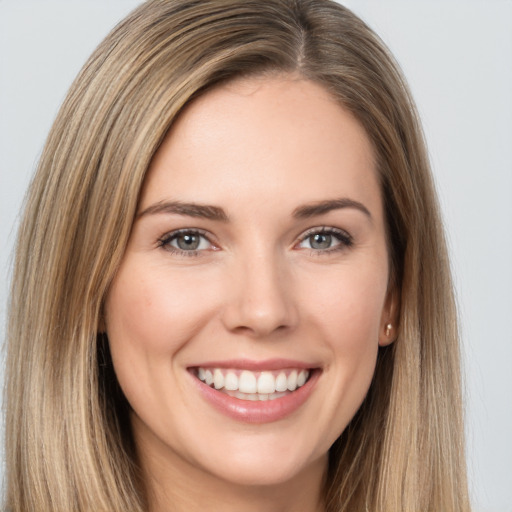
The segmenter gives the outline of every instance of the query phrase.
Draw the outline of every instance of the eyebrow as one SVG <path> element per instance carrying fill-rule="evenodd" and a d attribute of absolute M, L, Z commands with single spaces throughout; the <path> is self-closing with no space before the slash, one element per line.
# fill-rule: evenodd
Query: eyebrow
<path fill-rule="evenodd" d="M 188 203 L 177 201 L 161 201 L 148 207 L 137 215 L 137 219 L 147 215 L 160 214 L 174 214 L 198 218 L 203 218 L 216 221 L 229 222 L 229 217 L 221 207 L 195 203 Z M 297 219 L 305 219 L 324 214 L 334 210 L 346 208 L 355 208 L 363 213 L 371 219 L 372 217 L 368 209 L 360 202 L 347 198 L 336 199 L 320 201 L 300 206 L 293 211 L 292 216 Z"/>
<path fill-rule="evenodd" d="M 355 208 L 363 213 L 371 219 L 372 219 L 370 211 L 360 202 L 347 198 L 339 198 L 341 199 L 336 199 L 321 201 L 301 206 L 295 209 L 292 214 L 294 218 L 303 219 L 325 214 L 333 210 L 348 208 Z"/>
<path fill-rule="evenodd" d="M 137 215 L 137 219 L 147 215 L 158 214 L 162 213 L 169 214 L 175 214 L 192 217 L 209 219 L 210 220 L 226 222 L 229 220 L 227 215 L 223 209 L 219 207 L 211 205 L 206 205 L 194 203 L 188 203 L 177 201 L 161 201 L 150 206 Z"/>

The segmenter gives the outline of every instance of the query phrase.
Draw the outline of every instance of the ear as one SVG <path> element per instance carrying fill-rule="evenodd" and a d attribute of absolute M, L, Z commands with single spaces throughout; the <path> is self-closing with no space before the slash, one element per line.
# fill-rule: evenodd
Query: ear
<path fill-rule="evenodd" d="M 379 346 L 387 346 L 396 340 L 398 333 L 399 311 L 399 291 L 395 286 L 392 289 L 388 291 L 382 313 L 379 331 Z"/>

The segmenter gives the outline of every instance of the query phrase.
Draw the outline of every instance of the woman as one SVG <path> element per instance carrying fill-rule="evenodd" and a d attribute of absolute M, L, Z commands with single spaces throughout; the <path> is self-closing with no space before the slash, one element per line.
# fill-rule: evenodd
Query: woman
<path fill-rule="evenodd" d="M 426 154 L 414 107 L 397 67 L 377 37 L 349 11 L 330 1 L 155 1 L 145 3 L 116 28 L 98 48 L 75 81 L 52 129 L 29 195 L 19 237 L 10 316 L 7 399 L 7 510 L 194 510 L 198 509 L 372 511 L 469 510 L 464 470 L 457 332 L 445 245 Z"/>

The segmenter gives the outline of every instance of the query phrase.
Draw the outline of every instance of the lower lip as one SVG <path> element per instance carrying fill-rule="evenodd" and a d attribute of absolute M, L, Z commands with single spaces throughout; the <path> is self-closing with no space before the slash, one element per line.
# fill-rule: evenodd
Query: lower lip
<path fill-rule="evenodd" d="M 269 423 L 283 419 L 290 415 L 302 406 L 308 399 L 321 373 L 319 370 L 314 370 L 305 384 L 294 391 L 278 399 L 261 401 L 249 401 L 236 398 L 219 391 L 207 385 L 192 374 L 191 375 L 202 396 L 221 413 L 238 421 L 249 423 Z"/>

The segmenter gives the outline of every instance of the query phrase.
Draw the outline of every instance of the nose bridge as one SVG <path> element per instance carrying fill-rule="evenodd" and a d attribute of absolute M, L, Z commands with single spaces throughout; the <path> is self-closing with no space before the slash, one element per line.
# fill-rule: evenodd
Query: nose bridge
<path fill-rule="evenodd" d="M 231 330 L 243 331 L 254 336 L 265 336 L 277 330 L 281 330 L 292 327 L 297 322 L 297 314 L 291 291 L 290 273 L 284 255 L 268 247 L 262 247 L 244 254 L 237 260 L 236 268 L 230 278 L 231 284 L 231 291 L 224 315 L 224 320 L 227 328 Z"/>

